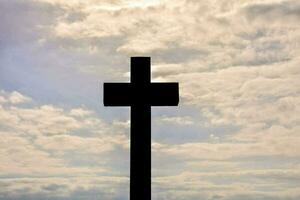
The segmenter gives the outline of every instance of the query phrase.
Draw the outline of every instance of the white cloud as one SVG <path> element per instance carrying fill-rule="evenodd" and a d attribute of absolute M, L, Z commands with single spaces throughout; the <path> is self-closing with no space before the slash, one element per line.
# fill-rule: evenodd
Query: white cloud
<path fill-rule="evenodd" d="M 15 91 L 11 93 L 9 97 L 9 101 L 13 104 L 17 104 L 27 102 L 31 100 L 30 98 L 23 95 L 18 92 Z"/>
<path fill-rule="evenodd" d="M 187 161 L 212 160 L 220 160 L 224 161 L 228 160 L 244 158 L 250 158 L 272 156 L 295 157 L 293 158 L 299 157 L 299 146 L 300 142 L 299 135 L 299 126 L 290 129 L 279 126 L 274 126 L 264 129 L 259 128 L 255 129 L 242 129 L 238 134 L 228 137 L 228 139 L 224 141 L 220 140 L 211 142 L 202 142 L 186 143 L 177 145 L 163 144 L 153 146 L 153 152 L 160 154 L 164 154 L 168 157 L 172 156 L 176 159 L 181 159 Z"/>
<path fill-rule="evenodd" d="M 187 125 L 193 125 L 194 123 L 193 119 L 192 118 L 188 116 L 180 117 L 173 117 L 163 116 L 158 118 L 155 120 L 159 123 L 164 124 L 170 124 L 186 126 Z"/>
<path fill-rule="evenodd" d="M 280 46 L 295 45 L 292 41 L 300 37 L 297 23 L 299 16 L 296 12 L 300 10 L 297 1 L 277 1 L 273 0 L 261 2 L 262 1 L 245 1 L 241 2 L 231 1 L 220 1 L 217 3 L 212 2 L 194 1 L 153 1 L 153 3 L 139 2 L 145 7 L 133 6 L 126 6 L 127 3 L 118 2 L 114 2 L 109 5 L 119 5 L 119 9 L 114 10 L 98 9 L 101 3 L 97 2 L 90 2 L 82 3 L 78 6 L 78 10 L 86 15 L 85 19 L 72 22 L 62 19 L 56 24 L 55 31 L 58 37 L 81 39 L 79 38 L 97 38 L 117 36 L 125 38 L 125 43 L 118 47 L 117 51 L 128 54 L 153 52 L 156 50 L 165 50 L 171 48 L 189 48 L 207 51 L 209 54 L 205 60 L 208 64 L 212 65 L 216 64 L 223 65 L 246 63 L 253 64 L 259 64 L 265 62 L 269 62 L 280 61 L 286 58 L 291 50 Z M 128 5 L 137 5 L 135 1 L 128 1 Z M 275 49 L 280 48 L 280 53 Z M 270 49 L 265 49 L 268 45 Z M 277 43 L 277 47 L 273 45 Z"/>
<path fill-rule="evenodd" d="M 77 117 L 75 116 L 82 117 L 87 116 L 92 114 L 93 113 L 89 110 L 88 110 L 81 108 L 76 108 L 74 109 L 73 109 L 70 111 L 70 115 Z"/>
<path fill-rule="evenodd" d="M 11 96 L 15 96 L 16 92 L 9 93 L 7 92 L 2 92 L 1 97 L 8 100 L 1 103 L 0 108 L 0 138 L 0 148 L 1 176 L 22 176 L 36 177 L 45 176 L 63 176 L 86 175 L 104 173 L 109 173 L 109 166 L 103 167 L 97 166 L 93 167 L 88 165 L 85 166 L 67 165 L 71 158 L 64 157 L 70 152 L 90 156 L 95 155 L 108 154 L 119 148 L 127 153 L 128 145 L 128 140 L 127 135 L 121 127 L 118 122 L 110 125 L 103 122 L 90 111 L 82 108 L 74 108 L 69 111 L 52 105 L 43 105 L 39 107 L 34 107 L 29 104 L 26 108 L 16 105 L 14 101 L 8 101 Z M 23 96 L 19 92 L 17 96 Z"/>
<path fill-rule="evenodd" d="M 299 87 L 300 83 L 297 77 L 299 73 L 297 66 L 299 62 L 297 60 L 283 64 L 279 64 L 268 66 L 254 67 L 250 68 L 246 67 L 239 67 L 226 69 L 214 72 L 202 73 L 192 73 L 174 76 L 171 78 L 181 81 L 181 95 L 185 98 L 186 103 L 194 105 L 200 108 L 205 116 L 209 119 L 212 124 L 224 124 L 249 125 L 257 123 L 266 123 L 274 122 L 284 126 L 293 126 L 299 123 L 298 110 L 297 105 L 299 101 Z"/>
<path fill-rule="evenodd" d="M 0 102 L 1 104 L 5 103 L 16 104 L 20 104 L 28 102 L 32 101 L 31 100 L 31 98 L 21 94 L 22 93 L 20 93 L 16 91 L 14 91 L 10 93 L 3 90 L 1 90 L 0 93 L 1 97 L 0 95 Z"/>
<path fill-rule="evenodd" d="M 1 109 L 1 113 L 3 117 L 9 118 L 10 121 L 2 121 L 1 125 L 13 129 L 17 128 L 21 134 L 22 133 L 33 135 L 45 134 L 47 135 L 64 134 L 73 130 L 78 129 L 82 127 L 82 123 L 74 118 L 64 114 L 64 112 L 61 108 L 57 108 L 51 105 L 42 105 L 44 106 L 33 108 L 21 108 L 12 106 L 3 108 Z"/>
<path fill-rule="evenodd" d="M 55 135 L 57 136 L 45 137 L 39 137 L 35 142 L 36 145 L 39 145 L 40 148 L 56 152 L 72 151 L 73 152 L 92 154 L 97 154 L 106 153 L 114 150 L 115 147 L 122 147 L 127 148 L 127 138 L 124 137 L 126 136 L 119 136 L 117 135 L 113 137 L 89 138 L 85 138 L 76 136 L 64 135 Z"/>

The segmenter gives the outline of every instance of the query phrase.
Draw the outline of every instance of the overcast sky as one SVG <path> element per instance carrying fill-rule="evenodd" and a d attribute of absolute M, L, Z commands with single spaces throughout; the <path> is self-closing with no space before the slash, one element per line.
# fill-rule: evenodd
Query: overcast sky
<path fill-rule="evenodd" d="M 0 0 L 0 200 L 129 200 L 129 108 L 107 108 L 102 105 L 102 83 L 108 81 L 129 81 L 129 62 L 131 56 L 152 56 L 152 81 L 174 81 L 180 84 L 180 107 L 152 108 L 152 200 L 300 200 L 300 18 L 300 2 L 296 0 L 91 0 Z"/>

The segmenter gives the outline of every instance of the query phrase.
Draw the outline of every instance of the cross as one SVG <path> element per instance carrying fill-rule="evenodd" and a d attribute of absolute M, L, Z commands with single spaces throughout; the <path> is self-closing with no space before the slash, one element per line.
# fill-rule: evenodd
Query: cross
<path fill-rule="evenodd" d="M 130 83 L 104 83 L 104 92 L 103 94 L 104 106 L 131 106 L 130 149 L 130 200 L 151 200 L 151 106 L 177 106 L 179 102 L 179 94 L 178 83 L 159 83 L 157 82 L 151 83 L 151 62 L 150 57 L 131 57 L 131 70 Z"/>

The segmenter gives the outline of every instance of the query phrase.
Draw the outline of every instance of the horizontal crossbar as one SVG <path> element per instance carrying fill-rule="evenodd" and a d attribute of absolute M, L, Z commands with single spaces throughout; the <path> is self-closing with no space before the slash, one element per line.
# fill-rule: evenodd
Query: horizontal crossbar
<path fill-rule="evenodd" d="M 140 87 L 134 84 L 130 83 L 104 83 L 104 95 L 103 93 L 104 106 L 177 106 L 179 102 L 179 88 L 178 83 L 151 83 L 144 85 Z"/>

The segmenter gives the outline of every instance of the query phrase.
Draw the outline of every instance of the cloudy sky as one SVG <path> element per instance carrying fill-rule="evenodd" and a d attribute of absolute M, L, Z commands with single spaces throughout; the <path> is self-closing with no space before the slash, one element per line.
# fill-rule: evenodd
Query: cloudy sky
<path fill-rule="evenodd" d="M 180 83 L 180 107 L 152 108 L 152 200 L 300 200 L 300 4 L 297 0 L 77 0 L 0 0 L 0 200 L 128 200 L 129 178 L 129 108 L 107 108 L 102 105 L 102 83 L 106 81 L 128 81 L 129 61 L 131 56 L 152 56 L 152 81 L 175 81 Z"/>

